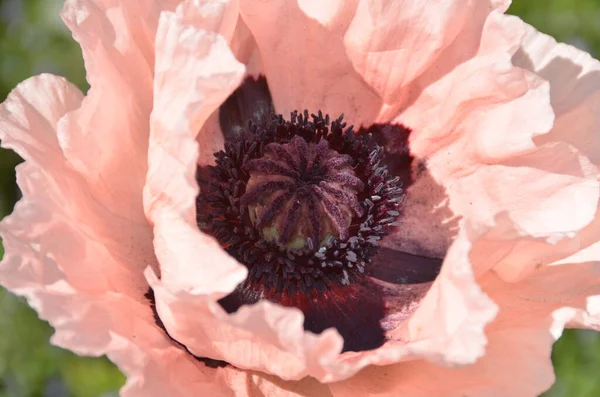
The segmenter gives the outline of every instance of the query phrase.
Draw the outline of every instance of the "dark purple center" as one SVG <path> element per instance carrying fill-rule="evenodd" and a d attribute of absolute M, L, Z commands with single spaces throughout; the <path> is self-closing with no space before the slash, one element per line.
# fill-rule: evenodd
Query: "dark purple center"
<path fill-rule="evenodd" d="M 298 307 L 305 312 L 309 330 L 318 332 L 335 325 L 327 322 L 328 306 L 333 310 L 336 304 L 350 307 L 365 319 L 373 316 L 368 332 L 346 334 L 338 327 L 345 339 L 345 350 L 361 350 L 378 347 L 384 340 L 378 321 L 384 315 L 383 303 L 369 277 L 371 264 L 378 251 L 378 243 L 395 224 L 403 194 L 398 177 L 390 175 L 384 163 L 384 150 L 373 141 L 370 134 L 355 134 L 340 117 L 334 121 L 320 113 L 311 116 L 305 111 L 302 115 L 294 111 L 288 121 L 278 114 L 265 123 L 252 123 L 234 139 L 226 143 L 225 150 L 216 153 L 216 164 L 211 169 L 209 193 L 198 199 L 207 201 L 209 207 L 199 224 L 202 229 L 216 237 L 231 255 L 249 268 L 248 279 L 220 303 L 229 312 L 235 311 L 242 305 L 266 299 L 288 306 Z M 373 296 L 372 300 L 363 298 L 369 294 Z"/>
<path fill-rule="evenodd" d="M 198 227 L 216 238 L 227 252 L 248 268 L 248 278 L 218 303 L 231 314 L 244 305 L 266 299 L 285 306 L 297 307 L 305 314 L 304 329 L 317 333 L 334 326 L 344 339 L 344 351 L 360 351 L 378 348 L 387 340 L 382 322 L 404 304 L 410 305 L 412 300 L 403 285 L 431 282 L 439 272 L 441 259 L 421 257 L 380 247 L 380 242 L 402 217 L 403 188 L 411 184 L 413 159 L 408 149 L 409 130 L 400 124 L 374 124 L 355 132 L 343 122 L 342 116 L 332 122 L 328 115 L 293 112 L 288 119 L 275 114 L 266 79 L 247 79 L 219 108 L 219 122 L 226 142 L 224 150 L 215 153 L 215 166 L 198 168 L 197 179 L 202 191 L 197 200 Z M 220 366 L 228 363 L 198 357 L 209 366 Z M 153 306 L 153 295 L 150 289 L 147 296 Z M 155 310 L 157 324 L 163 325 Z"/>

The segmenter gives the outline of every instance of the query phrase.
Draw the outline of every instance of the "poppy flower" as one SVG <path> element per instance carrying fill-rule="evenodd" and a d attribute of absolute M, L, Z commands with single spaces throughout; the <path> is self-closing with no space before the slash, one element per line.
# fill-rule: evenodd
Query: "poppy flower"
<path fill-rule="evenodd" d="M 471 396 L 535 396 L 553 384 L 550 347 L 565 327 L 600 328 L 599 145 L 600 64 L 588 55 L 534 30 L 515 17 L 504 14 L 510 1 L 337 1 L 322 3 L 307 0 L 163 1 L 67 0 L 62 15 L 82 49 L 90 88 L 85 95 L 61 77 L 44 74 L 22 82 L 0 107 L 0 139 L 26 160 L 16 171 L 23 198 L 0 226 L 6 253 L 0 267 L 0 283 L 22 297 L 57 329 L 51 342 L 82 355 L 106 355 L 127 374 L 122 396 Z"/>

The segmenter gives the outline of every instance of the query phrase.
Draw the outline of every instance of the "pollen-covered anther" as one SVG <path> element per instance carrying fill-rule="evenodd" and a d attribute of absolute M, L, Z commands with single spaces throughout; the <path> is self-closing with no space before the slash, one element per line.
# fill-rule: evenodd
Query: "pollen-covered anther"
<path fill-rule="evenodd" d="M 362 216 L 364 212 L 360 204 L 357 195 L 364 190 L 364 184 L 353 172 L 353 159 L 348 155 L 340 154 L 329 148 L 328 140 L 322 139 L 317 143 L 308 142 L 300 136 L 294 136 L 288 144 L 272 143 L 267 146 L 263 157 L 248 161 L 243 168 L 250 174 L 245 193 L 241 198 L 241 206 L 247 208 L 251 221 L 267 241 L 275 242 L 285 249 L 295 250 L 307 248 L 311 250 L 325 245 L 329 238 L 337 238 L 344 241 L 350 236 L 348 230 L 353 216 Z"/>

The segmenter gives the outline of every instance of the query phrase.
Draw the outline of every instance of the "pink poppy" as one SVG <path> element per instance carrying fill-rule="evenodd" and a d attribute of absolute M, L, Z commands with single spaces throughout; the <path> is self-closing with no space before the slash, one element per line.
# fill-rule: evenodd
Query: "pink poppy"
<path fill-rule="evenodd" d="M 535 396 L 553 384 L 550 348 L 566 326 L 600 329 L 600 180 L 600 63 L 581 51 L 557 42 L 505 13 L 509 0 L 368 1 L 252 0 L 228 1 L 182 0 L 67 0 L 62 16 L 82 48 L 91 89 L 86 95 L 62 78 L 43 74 L 21 83 L 0 107 L 0 140 L 27 160 L 16 169 L 23 198 L 0 226 L 6 253 L 0 267 L 0 283 L 22 297 L 57 329 L 51 342 L 82 355 L 107 355 L 129 377 L 122 396 L 454 396 Z"/>

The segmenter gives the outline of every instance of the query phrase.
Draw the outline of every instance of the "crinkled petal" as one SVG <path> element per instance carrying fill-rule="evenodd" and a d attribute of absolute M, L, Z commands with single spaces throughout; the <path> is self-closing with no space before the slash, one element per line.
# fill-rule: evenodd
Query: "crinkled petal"
<path fill-rule="evenodd" d="M 346 53 L 343 38 L 356 11 L 355 2 L 339 1 L 322 2 L 275 0 L 262 1 L 254 0 L 241 0 L 241 13 L 245 23 L 250 30 L 259 49 L 263 67 L 262 71 L 268 82 L 277 112 L 286 115 L 297 109 L 315 112 L 319 109 L 336 117 L 343 113 L 348 117 L 351 123 L 362 124 L 371 122 L 377 113 L 381 101 L 354 69 Z"/>
<path fill-rule="evenodd" d="M 523 234 L 534 236 L 556 236 L 560 233 L 566 234 L 576 232 L 588 224 L 595 215 L 600 185 L 595 177 L 598 173 L 597 168 L 590 164 L 584 156 L 570 146 L 562 143 L 554 143 L 546 145 L 531 153 L 511 159 L 499 164 L 478 167 L 474 172 L 459 179 L 450 189 L 452 194 L 465 200 L 454 205 L 460 212 L 480 221 L 491 218 L 494 214 L 506 211 L 517 229 Z M 468 196 L 472 197 L 467 201 Z"/>
<path fill-rule="evenodd" d="M 594 178 L 594 170 L 585 166 L 590 162 L 596 166 L 600 166 L 600 121 L 599 117 L 600 103 L 600 62 L 594 59 L 588 54 L 567 44 L 557 43 L 553 38 L 536 31 L 533 27 L 526 25 L 526 35 L 520 48 L 513 58 L 515 64 L 531 71 L 548 80 L 551 86 L 551 102 L 556 115 L 556 122 L 550 132 L 535 138 L 537 145 L 549 145 L 556 142 L 563 142 L 575 148 L 581 157 L 585 155 L 586 159 L 581 161 L 581 168 L 590 170 Z M 597 243 L 600 238 L 600 201 L 599 199 L 594 220 L 577 233 L 573 233 L 570 239 L 565 239 L 554 245 L 555 256 L 539 263 L 548 263 L 569 256 L 585 256 L 590 260 L 600 257 Z M 591 185 L 588 194 L 589 198 L 595 197 Z M 596 170 L 596 180 L 600 179 Z M 571 167 L 571 172 L 578 167 Z"/>
<path fill-rule="evenodd" d="M 548 134 L 536 138 L 536 143 L 541 144 L 558 141 L 568 143 L 572 145 L 583 154 L 587 156 L 592 163 L 600 166 L 600 61 L 593 58 L 587 53 L 567 44 L 557 42 L 551 37 L 537 31 L 532 26 L 526 25 L 526 35 L 520 48 L 513 58 L 515 64 L 531 71 L 548 80 L 551 86 L 551 102 L 556 115 L 556 123 Z"/>
<path fill-rule="evenodd" d="M 63 19 L 82 48 L 90 89 L 80 107 L 65 115 L 58 127 L 58 140 L 67 161 L 67 165 L 77 172 L 86 183 L 84 190 L 96 206 L 114 215 L 95 225 L 95 233 L 101 235 L 110 249 L 111 255 L 122 261 L 130 261 L 141 270 L 149 263 L 155 262 L 152 244 L 152 234 L 143 211 L 141 192 L 144 184 L 147 166 L 149 120 L 152 104 L 152 83 L 154 63 L 154 40 L 158 18 L 161 11 L 173 8 L 180 0 L 159 1 L 155 0 L 110 1 L 106 0 L 70 0 L 65 3 L 62 14 Z M 123 168 L 123 159 L 128 159 L 128 166 Z"/>
<path fill-rule="evenodd" d="M 474 364 L 456 368 L 446 367 L 423 361 L 414 361 L 383 367 L 369 367 L 354 377 L 347 381 L 329 385 L 334 397 L 348 397 L 358 395 L 378 397 L 394 397 L 398 396 L 425 397 L 534 397 L 549 387 L 554 381 L 551 364 L 549 363 L 551 338 L 548 333 L 538 329 L 524 329 L 522 330 L 503 330 L 489 334 L 489 342 L 484 356 Z"/>
<path fill-rule="evenodd" d="M 600 262 L 581 262 L 586 258 L 580 256 L 567 259 L 561 263 L 540 267 L 530 277 L 515 283 L 507 283 L 491 271 L 478 280 L 483 290 L 499 307 L 498 317 L 486 327 L 487 344 L 484 356 L 470 365 L 458 366 L 439 365 L 423 361 L 415 361 L 382 367 L 369 367 L 347 381 L 329 385 L 333 396 L 342 397 L 353 395 L 392 396 L 404 395 L 430 397 L 461 397 L 465 395 L 476 397 L 502 397 L 506 396 L 533 397 L 548 389 L 555 380 L 550 355 L 552 344 L 561 334 L 566 324 L 598 329 L 600 322 L 598 301 L 600 290 Z M 487 252 L 476 253 L 471 250 L 470 256 L 475 265 Z M 597 249 L 591 254 L 598 253 Z"/>
<path fill-rule="evenodd" d="M 231 371 L 225 374 L 232 387 L 236 397 L 329 397 L 333 397 L 327 384 L 321 383 L 312 378 L 305 378 L 299 381 L 285 381 L 275 376 L 267 375 L 260 373 L 241 371 Z"/>
<path fill-rule="evenodd" d="M 195 356 L 221 359 L 231 363 L 239 368 L 256 370 L 275 374 L 285 379 L 300 379 L 310 373 L 324 378 L 328 373 L 322 367 L 333 361 L 342 349 L 342 339 L 336 331 L 330 330 L 316 336 L 303 330 L 303 315 L 298 309 L 286 308 L 264 301 L 252 306 L 244 307 L 234 314 L 229 315 L 215 302 L 205 296 L 188 294 L 183 292 L 172 293 L 172 286 L 158 281 L 154 275 L 148 272 L 147 277 L 154 291 L 160 316 L 170 334 L 185 345 Z"/>
<path fill-rule="evenodd" d="M 106 354 L 128 375 L 128 382 L 121 392 L 123 397 L 195 397 L 199 395 L 234 396 L 232 374 L 225 376 L 197 361 L 181 348 L 175 345 L 155 323 L 153 312 L 144 294 L 148 288 L 140 270 L 130 263 L 117 262 L 93 228 L 98 216 L 85 190 L 88 183 L 67 165 L 57 139 L 57 125 L 65 114 L 80 106 L 82 96 L 79 90 L 61 78 L 42 74 L 20 84 L 0 107 L 0 138 L 5 146 L 16 150 L 27 160 L 17 168 L 17 179 L 24 198 L 16 204 L 14 213 L 0 223 L 5 254 L 0 266 L 0 283 L 16 294 L 26 297 L 30 305 L 56 329 L 52 343 L 80 354 L 97 356 Z"/>
<path fill-rule="evenodd" d="M 62 78 L 47 74 L 41 75 L 24 81 L 11 92 L 0 108 L 0 117 L 1 122 L 0 137 L 3 147 L 12 149 L 25 159 L 49 165 L 57 165 L 62 162 L 63 155 L 56 135 L 56 123 L 68 112 L 78 108 L 81 104 L 83 96 L 79 89 Z"/>
<path fill-rule="evenodd" d="M 495 230 L 478 242 L 476 250 L 495 252 L 476 273 L 485 272 L 493 262 L 494 270 L 506 280 L 517 280 L 527 276 L 538 267 L 571 255 L 597 242 L 600 237 L 600 190 L 598 164 L 600 149 L 595 143 L 600 132 L 596 110 L 599 106 L 600 85 L 594 82 L 600 63 L 579 50 L 564 44 L 558 44 L 552 39 L 526 26 L 527 35 L 513 59 L 516 64 L 531 70 L 549 80 L 552 107 L 556 114 L 556 121 L 548 133 L 535 136 L 532 140 L 535 146 L 532 151 L 495 164 L 486 164 L 451 181 L 449 191 L 457 197 L 453 202 L 455 210 L 472 220 L 496 225 Z M 497 216 L 502 211 L 506 212 L 501 219 Z"/>
<path fill-rule="evenodd" d="M 383 365 L 419 357 L 451 363 L 471 363 L 483 354 L 486 341 L 483 332 L 484 327 L 497 313 L 494 304 L 482 294 L 473 277 L 467 255 L 469 248 L 468 240 L 463 235 L 450 251 L 440 275 L 408 322 L 402 319 L 388 319 L 401 325 L 388 335 L 393 341 L 374 351 L 339 355 L 342 346 L 340 337 L 335 330 L 327 330 L 318 337 L 302 330 L 303 315 L 296 309 L 285 308 L 264 301 L 252 306 L 244 307 L 232 315 L 226 315 L 219 305 L 200 295 L 193 295 L 182 291 L 176 292 L 166 283 L 159 281 L 150 270 L 146 275 L 156 295 L 159 314 L 171 335 L 186 345 L 189 350 L 199 356 L 223 359 L 241 368 L 256 369 L 275 374 L 285 379 L 300 379 L 308 374 L 322 381 L 333 381 L 348 378 L 361 369 L 371 364 Z"/>
<path fill-rule="evenodd" d="M 444 162 L 444 168 L 432 174 L 439 179 L 456 172 L 461 172 L 472 165 L 501 160 L 534 149 L 533 137 L 548 132 L 553 123 L 553 112 L 549 102 L 549 85 L 536 76 L 512 65 L 511 56 L 517 49 L 523 30 L 522 22 L 516 18 L 492 12 L 483 27 L 481 42 L 472 58 L 456 67 L 452 71 L 426 86 L 412 104 L 393 121 L 404 123 L 413 130 L 410 137 L 411 152 L 419 158 L 428 159 L 429 165 L 435 161 L 430 158 L 437 154 L 440 163 Z"/>
<path fill-rule="evenodd" d="M 176 13 L 182 24 L 191 26 L 220 34 L 227 42 L 231 41 L 233 37 L 239 15 L 239 8 L 237 0 L 201 0 L 183 1 L 179 0 L 181 4 L 176 8 Z"/>
<path fill-rule="evenodd" d="M 397 103 L 406 93 L 405 88 L 415 79 L 436 63 L 446 68 L 452 65 L 438 62 L 444 51 L 458 39 L 461 43 L 462 56 L 468 55 L 468 48 L 476 45 L 481 36 L 475 33 L 484 19 L 480 10 L 489 14 L 489 6 L 487 1 L 471 2 L 464 0 L 414 1 L 394 2 L 373 0 L 359 2 L 351 22 L 344 37 L 344 43 L 351 61 L 355 69 L 386 103 Z M 470 34 L 457 37 L 464 29 L 473 29 Z"/>
<path fill-rule="evenodd" d="M 509 56 L 518 49 L 511 40 L 501 41 L 504 46 L 495 47 L 487 43 L 504 31 L 523 30 L 522 24 L 509 17 L 492 14 L 484 27 L 480 56 L 457 67 L 453 72 L 426 88 L 423 93 L 398 119 L 414 128 L 411 138 L 411 148 L 417 157 L 424 157 L 428 171 L 444 188 L 449 199 L 448 206 L 454 214 L 465 218 L 473 238 L 491 227 L 495 230 L 483 241 L 479 241 L 476 249 L 492 252 L 485 264 L 478 263 L 475 270 L 478 275 L 492 267 L 507 280 L 524 277 L 540 263 L 547 263 L 566 255 L 576 244 L 575 235 L 596 217 L 599 189 L 598 170 L 585 155 L 566 143 L 546 141 L 546 136 L 552 133 L 553 109 L 548 101 L 549 85 L 534 74 L 512 66 Z M 563 239 L 563 246 L 555 245 Z"/>
<path fill-rule="evenodd" d="M 68 0 L 61 15 L 82 48 L 90 89 L 80 108 L 67 116 L 60 127 L 59 138 L 69 164 L 93 183 L 94 194 L 114 211 L 127 218 L 142 218 L 139 193 L 142 189 L 147 168 L 148 132 L 148 123 L 152 105 L 153 52 L 154 40 L 159 13 L 174 6 L 179 1 L 173 0 L 163 2 L 152 0 L 110 1 L 105 0 Z M 123 170 L 122 163 L 123 158 L 132 159 L 128 167 Z"/>
<path fill-rule="evenodd" d="M 90 266 L 100 268 L 103 260 L 108 261 L 105 275 L 112 274 L 112 269 L 124 279 L 120 282 L 117 276 L 111 283 L 122 284 L 134 279 L 134 286 L 144 281 L 140 270 L 135 276 L 135 264 L 129 264 L 121 268 L 108 266 L 115 260 L 105 246 L 111 246 L 113 242 L 101 233 L 105 224 L 109 223 L 116 227 L 131 227 L 130 223 L 120 218 L 90 198 L 87 182 L 66 166 L 66 162 L 57 140 L 57 126 L 64 115 L 76 108 L 81 102 L 81 92 L 63 79 L 48 75 L 42 75 L 30 79 L 20 84 L 0 107 L 0 137 L 5 146 L 16 149 L 26 161 L 17 171 L 18 182 L 24 197 L 12 215 L 3 221 L 3 234 L 6 246 L 14 243 L 19 247 L 14 254 L 8 247 L 6 256 L 18 261 L 18 252 L 22 249 L 38 252 L 59 264 L 69 278 L 69 282 L 79 288 L 100 290 L 107 286 L 101 282 L 107 277 L 94 278 L 92 270 L 80 265 L 91 259 Z M 19 279 L 19 272 L 7 272 L 6 277 Z M 121 241 L 122 249 L 133 250 L 128 241 Z M 136 257 L 133 251 L 130 259 Z"/>
<path fill-rule="evenodd" d="M 210 115 L 238 84 L 244 72 L 243 66 L 235 60 L 222 36 L 193 26 L 183 24 L 181 14 L 163 13 L 157 35 L 155 91 L 149 154 L 149 169 L 144 194 L 146 213 L 154 224 L 156 254 L 161 264 L 161 277 L 164 282 L 172 282 L 186 289 L 195 288 L 204 293 L 229 290 L 243 279 L 246 271 L 224 252 L 214 240 L 199 231 L 196 222 L 195 198 L 199 192 L 195 177 L 197 161 L 202 162 L 210 155 L 203 146 L 195 141 L 196 135 Z"/>
<path fill-rule="evenodd" d="M 452 240 L 456 217 L 471 219 L 486 227 L 493 225 L 495 215 L 514 206 L 526 194 L 515 196 L 507 182 L 522 191 L 523 186 L 515 177 L 521 175 L 532 178 L 524 167 L 498 167 L 507 159 L 536 149 L 533 138 L 548 131 L 552 126 L 553 114 L 550 104 L 548 84 L 534 75 L 512 65 L 511 54 L 516 51 L 523 31 L 522 21 L 493 11 L 483 24 L 476 50 L 469 59 L 454 68 L 451 72 L 436 79 L 420 90 L 409 90 L 417 97 L 394 121 L 411 127 L 410 142 L 411 153 L 419 160 L 415 162 L 414 183 L 407 190 L 405 218 L 408 225 L 421 225 L 406 231 L 401 227 L 386 241 L 387 245 L 398 248 L 408 245 L 410 250 L 419 254 L 438 255 L 446 249 Z M 488 181 L 484 175 L 493 173 L 503 178 L 505 170 L 512 171 L 513 177 L 494 182 Z M 392 147 L 386 148 L 393 153 L 404 148 Z M 478 189 L 481 194 L 474 195 L 472 189 Z M 503 188 L 498 190 L 498 182 L 504 183 Z M 421 217 L 422 209 L 427 215 Z"/>

